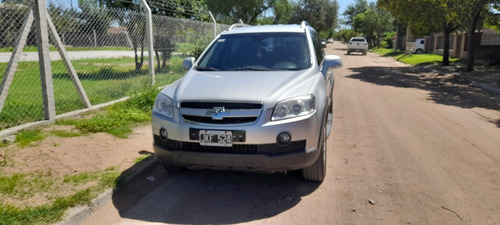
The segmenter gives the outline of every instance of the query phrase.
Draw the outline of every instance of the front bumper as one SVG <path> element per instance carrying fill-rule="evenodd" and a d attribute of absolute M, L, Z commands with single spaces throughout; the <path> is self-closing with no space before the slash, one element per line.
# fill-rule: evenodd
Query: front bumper
<path fill-rule="evenodd" d="M 361 48 L 349 48 L 348 51 L 353 52 L 363 52 L 367 51 L 367 49 Z"/>
<path fill-rule="evenodd" d="M 154 138 L 154 150 L 159 159 L 179 167 L 184 167 L 196 169 L 204 168 L 215 169 L 255 171 L 269 171 L 274 172 L 301 169 L 311 165 L 319 158 L 318 144 L 322 118 L 317 112 L 307 116 L 279 121 L 269 121 L 273 110 L 263 110 L 257 122 L 249 124 L 229 125 L 200 124 L 187 122 L 179 118 L 178 114 L 174 115 L 174 119 L 166 118 L 161 115 L 153 113 L 152 126 Z M 218 130 L 236 130 L 245 132 L 244 141 L 235 141 L 231 147 L 200 146 L 199 141 L 193 139 L 189 131 L 195 129 Z M 292 138 L 290 145 L 282 146 L 276 143 L 276 136 L 282 132 L 289 132 Z M 167 132 L 168 139 L 160 138 L 160 131 L 163 127 Z"/>

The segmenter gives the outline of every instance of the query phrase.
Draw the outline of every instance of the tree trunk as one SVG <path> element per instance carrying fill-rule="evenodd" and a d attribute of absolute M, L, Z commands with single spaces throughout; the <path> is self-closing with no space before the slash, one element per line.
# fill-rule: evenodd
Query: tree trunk
<path fill-rule="evenodd" d="M 449 39 L 451 31 L 448 30 L 450 29 L 445 29 L 444 36 L 444 44 L 443 57 L 441 65 L 444 66 L 448 66 L 449 64 Z"/>
<path fill-rule="evenodd" d="M 158 48 L 155 48 L 155 52 L 157 63 L 158 68 L 156 69 L 159 71 L 161 70 L 161 66 L 160 61 L 161 63 L 160 59 L 161 55 L 160 57 L 160 52 L 156 49 Z"/>
<path fill-rule="evenodd" d="M 474 36 L 474 31 L 470 31 L 466 34 L 468 35 L 467 44 L 468 48 L 466 60 L 466 71 L 470 72 L 473 71 L 474 71 L 474 45 L 473 47 L 474 40 L 473 42 Z"/>
<path fill-rule="evenodd" d="M 145 28 L 143 28 L 143 32 L 142 33 L 140 42 L 141 48 L 141 55 L 139 60 L 137 54 L 136 52 L 136 71 L 140 71 L 142 67 L 144 60 L 144 46 L 145 32 Z"/>
<path fill-rule="evenodd" d="M 475 70 L 474 69 L 474 34 L 477 27 L 477 24 L 479 20 L 481 14 L 481 10 L 479 10 L 474 14 L 471 26 L 469 29 L 468 34 L 469 37 L 467 41 L 468 49 L 467 56 L 467 60 L 466 71 L 470 72 Z"/>
<path fill-rule="evenodd" d="M 396 51 L 400 49 L 401 47 L 399 42 L 399 38 L 401 34 L 400 29 L 400 25 L 401 24 L 397 23 L 396 28 L 396 39 L 394 44 L 396 45 L 394 47 Z"/>

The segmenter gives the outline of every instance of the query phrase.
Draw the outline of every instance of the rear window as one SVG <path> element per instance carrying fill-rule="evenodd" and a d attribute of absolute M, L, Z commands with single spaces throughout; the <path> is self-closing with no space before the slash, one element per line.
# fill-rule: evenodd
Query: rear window
<path fill-rule="evenodd" d="M 196 69 L 201 70 L 231 71 L 242 70 L 302 70 L 311 66 L 308 42 L 304 33 L 260 33 L 256 34 L 241 34 L 223 35 L 217 40 L 214 43 L 202 57 Z"/>
<path fill-rule="evenodd" d="M 361 42 L 365 42 L 365 39 L 361 39 L 357 38 L 359 39 L 352 39 L 352 41 Z"/>

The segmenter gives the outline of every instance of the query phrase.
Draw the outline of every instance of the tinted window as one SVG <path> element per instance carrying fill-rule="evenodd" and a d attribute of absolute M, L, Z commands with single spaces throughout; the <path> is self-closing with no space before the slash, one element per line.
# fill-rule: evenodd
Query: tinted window
<path fill-rule="evenodd" d="M 201 59 L 199 64 L 196 69 L 199 70 L 219 70 L 223 71 L 246 70 L 300 70 L 310 67 L 310 59 L 306 36 L 302 33 L 260 33 L 256 34 L 249 34 L 223 35 L 215 42 Z"/>
<path fill-rule="evenodd" d="M 321 39 L 320 39 L 318 34 L 312 29 L 309 30 L 312 39 L 315 50 L 316 57 L 318 65 L 320 65 L 324 57 L 324 53 L 323 46 L 321 43 Z"/>

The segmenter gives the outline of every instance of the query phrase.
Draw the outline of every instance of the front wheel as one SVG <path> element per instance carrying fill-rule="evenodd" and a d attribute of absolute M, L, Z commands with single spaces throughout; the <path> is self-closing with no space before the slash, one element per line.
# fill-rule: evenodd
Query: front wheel
<path fill-rule="evenodd" d="M 303 178 L 306 180 L 313 181 L 323 181 L 326 174 L 327 144 L 327 132 L 326 125 L 324 125 L 321 134 L 320 150 L 320 154 L 318 158 L 314 164 L 309 167 L 302 169 Z"/>

